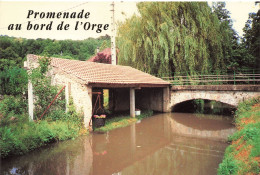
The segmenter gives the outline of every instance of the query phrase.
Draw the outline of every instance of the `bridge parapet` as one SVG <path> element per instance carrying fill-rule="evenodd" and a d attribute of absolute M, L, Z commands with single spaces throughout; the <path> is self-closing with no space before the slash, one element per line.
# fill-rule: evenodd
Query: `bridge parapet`
<path fill-rule="evenodd" d="M 233 106 L 237 106 L 239 102 L 243 101 L 250 98 L 256 98 L 260 96 L 260 87 L 257 85 L 186 85 L 182 86 L 172 86 L 171 91 L 171 101 L 170 105 L 172 109 L 176 104 L 191 100 L 199 99 L 210 100 L 216 101 L 228 104 Z"/>
<path fill-rule="evenodd" d="M 170 82 L 173 85 L 224 85 L 232 85 L 230 84 L 237 85 L 246 85 L 251 84 L 256 85 L 260 85 L 260 69 L 245 69 L 243 70 L 235 71 L 235 70 L 230 72 L 230 71 L 226 72 L 226 74 L 221 74 L 218 72 L 212 72 L 206 75 L 201 72 L 175 72 L 173 77 L 159 77 L 165 80 Z"/>
<path fill-rule="evenodd" d="M 260 92 L 260 85 L 178 85 L 176 86 L 177 85 L 171 87 L 172 92 L 173 91 L 185 91 L 189 90 L 194 91 L 245 91 L 256 92 Z"/>

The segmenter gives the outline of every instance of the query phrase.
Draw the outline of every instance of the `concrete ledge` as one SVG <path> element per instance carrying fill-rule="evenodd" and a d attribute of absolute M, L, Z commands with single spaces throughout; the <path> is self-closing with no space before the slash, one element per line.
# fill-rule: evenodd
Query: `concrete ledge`
<path fill-rule="evenodd" d="M 179 85 L 177 86 L 172 86 L 171 89 L 173 91 L 187 90 L 202 91 L 200 90 L 207 91 L 247 91 L 260 92 L 260 85 L 183 85 L 179 86 Z"/>

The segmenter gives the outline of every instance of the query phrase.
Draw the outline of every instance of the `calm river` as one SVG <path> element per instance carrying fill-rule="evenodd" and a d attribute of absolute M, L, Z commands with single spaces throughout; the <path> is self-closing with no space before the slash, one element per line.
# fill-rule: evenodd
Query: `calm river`
<path fill-rule="evenodd" d="M 228 144 L 225 142 L 228 136 L 232 134 L 235 130 L 230 119 L 218 116 L 198 114 L 170 113 L 168 114 L 157 114 L 134 124 L 128 127 L 118 129 L 105 133 L 96 133 L 73 140 L 52 144 L 46 147 L 29 153 L 23 156 L 2 160 L 0 174 L 18 174 L 39 175 L 43 174 L 50 175 L 112 175 L 185 175 L 205 175 L 216 174 L 218 166 L 223 157 L 224 151 Z"/>

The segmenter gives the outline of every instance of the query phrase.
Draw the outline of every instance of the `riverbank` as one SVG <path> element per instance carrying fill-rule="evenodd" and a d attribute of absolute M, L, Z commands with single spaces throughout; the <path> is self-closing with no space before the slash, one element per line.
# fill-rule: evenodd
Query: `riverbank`
<path fill-rule="evenodd" d="M 222 163 L 219 165 L 218 172 L 219 175 L 228 175 L 232 174 L 236 175 L 249 174 L 259 174 L 260 172 L 260 112 L 260 97 L 256 98 L 258 99 L 253 99 L 240 103 L 236 112 L 235 120 L 235 124 L 237 129 L 237 132 L 229 138 L 231 145 L 227 147 Z"/>
<path fill-rule="evenodd" d="M 143 119 L 149 117 L 153 115 L 153 111 L 149 110 L 145 111 L 142 111 L 141 115 L 139 115 L 134 118 L 133 118 L 128 115 L 128 116 L 123 115 L 115 116 L 106 119 L 106 123 L 104 127 L 97 128 L 93 131 L 104 132 L 106 132 L 114 129 L 129 126 L 131 124 Z"/>
<path fill-rule="evenodd" d="M 41 147 L 49 143 L 61 141 L 75 138 L 79 136 L 87 133 L 86 129 L 83 129 L 82 116 L 76 112 L 74 105 L 70 105 L 68 113 L 63 112 L 65 111 L 59 110 L 53 111 L 47 114 L 43 120 L 35 121 L 29 121 L 28 113 L 25 112 L 26 106 L 23 109 L 22 107 L 25 103 L 20 101 L 20 98 L 11 96 L 5 96 L 4 100 L 0 101 L 0 153 L 1 159 L 9 157 L 15 155 L 22 155 Z"/>
<path fill-rule="evenodd" d="M 38 123 L 32 122 L 26 122 L 16 123 L 5 127 L 1 127 L 0 131 L 1 137 L 0 143 L 1 151 L 1 158 L 5 158 L 14 155 L 22 155 L 28 152 L 43 146 L 49 143 L 56 142 L 64 140 L 76 138 L 80 135 L 80 129 L 76 126 L 68 122 L 62 121 L 56 121 L 48 122 L 44 120 Z"/>

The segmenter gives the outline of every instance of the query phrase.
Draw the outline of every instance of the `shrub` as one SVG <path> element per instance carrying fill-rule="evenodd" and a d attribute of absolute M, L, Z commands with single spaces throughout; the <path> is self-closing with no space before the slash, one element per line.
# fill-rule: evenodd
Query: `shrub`
<path fill-rule="evenodd" d="M 10 123 L 17 120 L 24 120 L 25 118 L 23 114 L 26 113 L 27 109 L 27 100 L 20 96 L 13 97 L 15 96 L 9 96 L 5 95 L 3 100 L 1 101 L 0 102 L 0 117 L 1 115 L 0 122 L 0 126 L 8 125 Z"/>
<path fill-rule="evenodd" d="M 16 67 L 12 67 L 11 69 L 7 68 L 2 71 L 0 71 L 0 94 L 5 95 L 17 95 L 21 94 L 27 90 L 27 87 L 28 79 L 26 70 Z"/>
<path fill-rule="evenodd" d="M 1 157 L 5 158 L 10 155 L 20 155 L 39 147 L 48 143 L 77 137 L 82 126 L 83 117 L 77 113 L 71 99 L 68 113 L 65 113 L 65 95 L 63 91 L 53 104 L 45 116 L 46 120 L 41 120 L 36 123 L 28 120 L 27 109 L 27 102 L 22 97 L 4 96 L 5 98 L 0 103 L 1 118 L 0 137 Z M 40 61 L 40 67 L 33 70 L 30 76 L 30 79 L 33 83 L 35 99 L 35 114 L 38 119 L 41 113 L 42 114 L 57 93 L 59 88 L 50 84 L 50 78 L 46 77 L 45 75 L 48 70 L 49 59 L 47 58 Z M 19 120 L 10 120 L 13 116 Z"/>
<path fill-rule="evenodd" d="M 224 158 L 223 162 L 219 165 L 218 174 L 219 175 L 236 175 L 239 169 L 239 162 L 231 156 L 229 154 L 228 156 Z"/>
<path fill-rule="evenodd" d="M 64 140 L 77 137 L 79 132 L 79 128 L 75 127 L 67 122 L 61 121 L 50 122 L 42 121 L 38 123 L 30 122 L 24 123 L 20 123 L 18 127 L 14 125 L 2 127 L 0 129 L 0 135 L 1 139 L 0 141 L 1 153 L 1 157 L 5 158 L 10 155 L 20 155 L 46 144 L 51 142 Z"/>
<path fill-rule="evenodd" d="M 49 71 L 48 67 L 50 62 L 50 60 L 48 57 L 44 57 L 39 60 L 40 65 L 39 67 L 32 70 L 30 76 L 30 80 L 32 81 L 34 94 L 35 96 L 35 103 L 34 101 L 35 109 L 35 115 L 38 119 L 57 94 L 61 88 L 62 87 L 52 86 L 51 83 L 51 77 L 46 76 L 47 72 Z M 65 95 L 64 90 L 58 97 L 52 105 L 48 112 L 53 113 L 55 111 L 64 111 L 65 109 Z M 52 114 L 54 120 L 58 119 L 60 118 L 54 115 L 56 114 Z"/>

